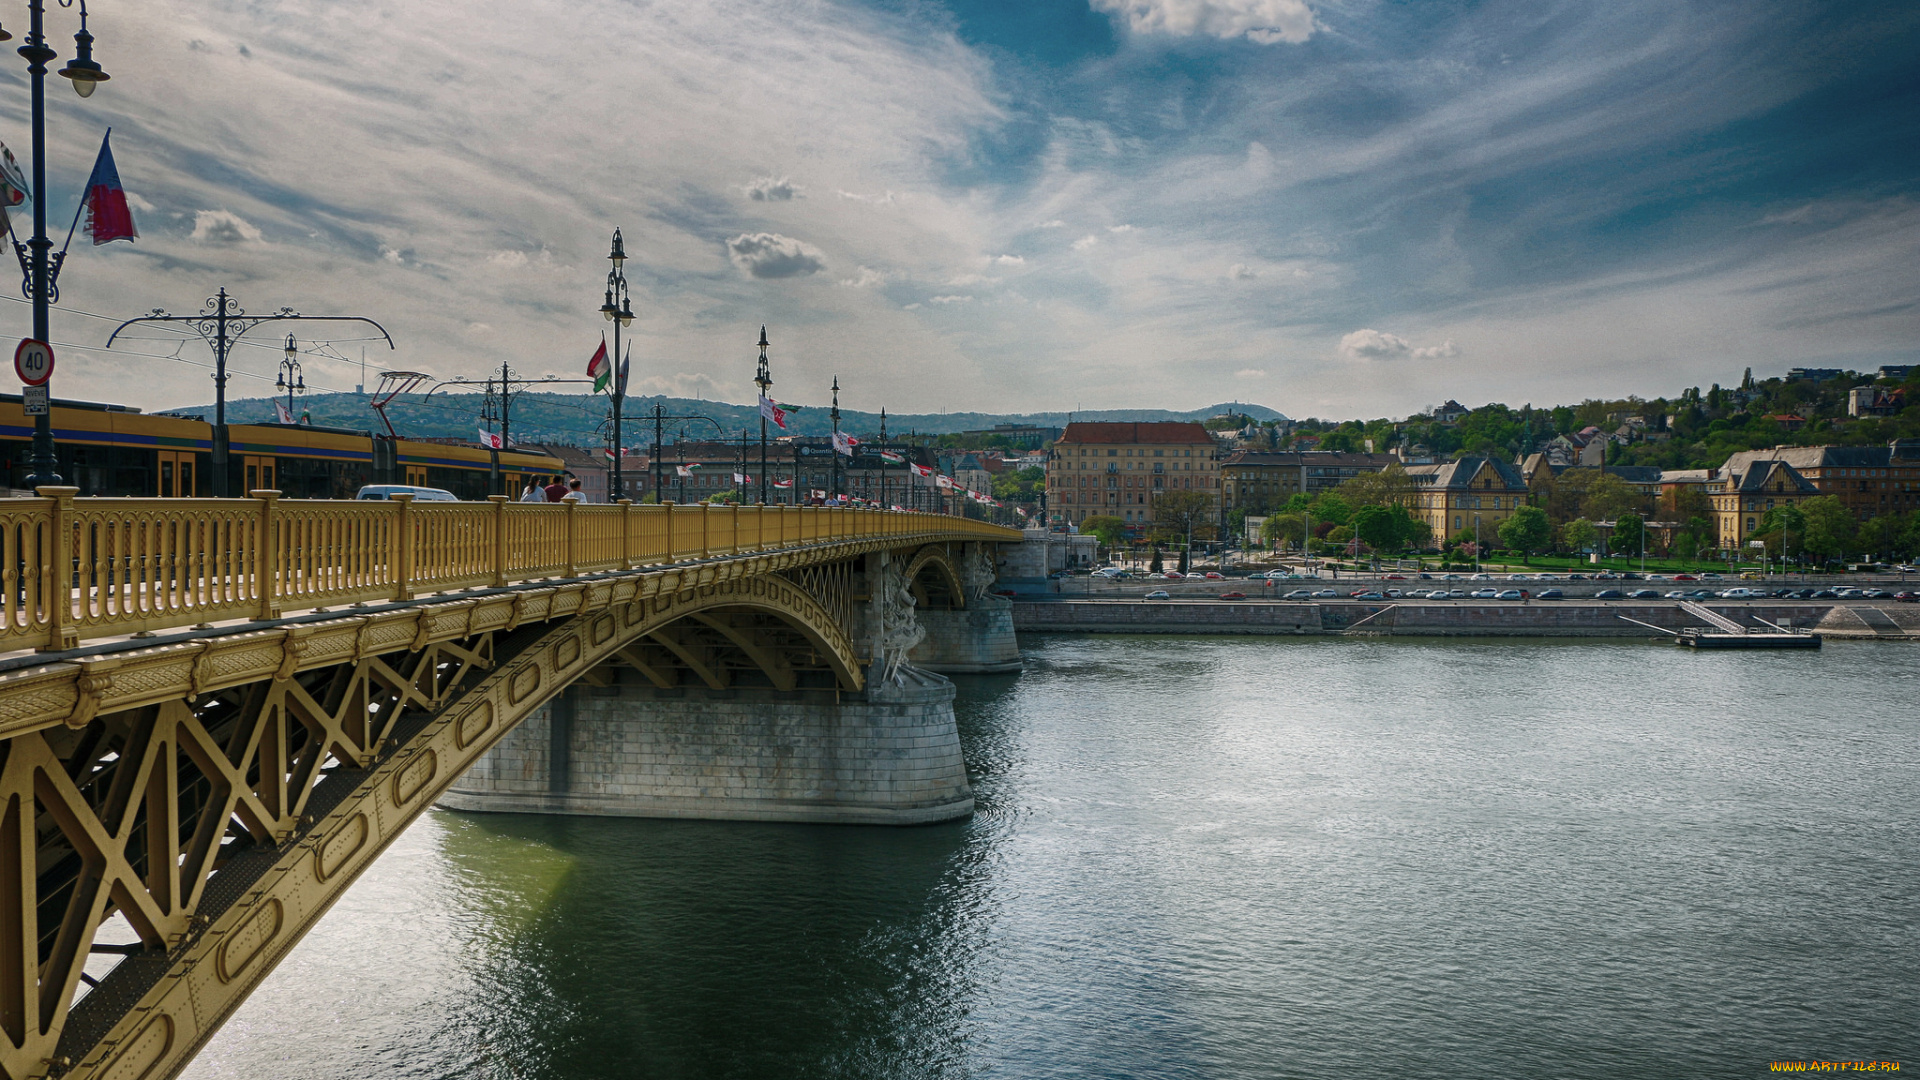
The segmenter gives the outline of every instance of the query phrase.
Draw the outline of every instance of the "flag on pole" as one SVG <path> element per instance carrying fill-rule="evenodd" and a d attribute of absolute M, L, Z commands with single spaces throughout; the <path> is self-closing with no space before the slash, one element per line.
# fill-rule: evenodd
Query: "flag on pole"
<path fill-rule="evenodd" d="M 954 480 L 950 477 L 943 474 L 938 474 L 935 478 L 936 483 L 939 488 L 943 490 L 952 490 L 955 486 Z"/>
<path fill-rule="evenodd" d="M 626 395 L 631 361 L 631 345 L 629 345 L 626 355 L 621 362 L 616 385 L 616 394 L 623 397 Z"/>
<path fill-rule="evenodd" d="M 682 478 L 691 478 L 701 466 L 697 463 L 685 464 L 676 466 L 677 475 Z"/>
<path fill-rule="evenodd" d="M 890 510 L 897 512 L 905 512 L 905 508 L 897 504 L 895 504 L 890 506 Z"/>
<path fill-rule="evenodd" d="M 754 478 L 749 474 L 736 471 L 731 475 L 735 484 L 751 484 Z"/>
<path fill-rule="evenodd" d="M 31 197 L 31 191 L 11 150 L 0 144 L 0 234 L 10 230 L 10 223 L 7 217 L 7 209 L 19 205 Z"/>
<path fill-rule="evenodd" d="M 826 497 L 826 493 L 824 490 L 816 489 L 811 489 L 809 493 L 811 498 L 815 499 L 824 500 Z"/>
<path fill-rule="evenodd" d="M 304 425 L 311 426 L 312 424 L 310 409 L 303 407 L 298 422 Z"/>
<path fill-rule="evenodd" d="M 499 434 L 487 431 L 484 427 L 479 427 L 478 432 L 481 445 L 494 449 L 503 449 L 503 442 Z"/>
<path fill-rule="evenodd" d="M 118 239 L 135 240 L 137 233 L 126 195 L 117 172 L 109 144 L 110 128 L 105 135 L 86 189 L 84 202 L 88 217 L 87 230 L 96 246 Z"/>
<path fill-rule="evenodd" d="M 922 477 L 931 477 L 933 474 L 933 468 L 916 464 L 910 464 L 910 467 L 915 475 Z"/>
<path fill-rule="evenodd" d="M 604 338 L 588 363 L 586 374 L 594 380 L 593 392 L 598 393 L 606 390 L 611 378 L 611 373 L 607 346 Z"/>
<path fill-rule="evenodd" d="M 898 464 L 906 463 L 906 459 L 904 455 L 898 452 L 889 450 L 881 450 L 878 455 L 885 461 Z"/>
<path fill-rule="evenodd" d="M 832 436 L 833 447 L 836 452 L 850 457 L 854 455 L 854 449 L 860 441 L 845 432 L 835 432 Z"/>
<path fill-rule="evenodd" d="M 760 415 L 773 423 L 783 431 L 786 427 L 786 417 L 788 410 L 783 408 L 762 393 L 759 398 L 759 407 Z"/>
<path fill-rule="evenodd" d="M 772 481 L 773 488 L 784 490 L 793 488 L 795 482 L 791 479 L 776 479 Z"/>
<path fill-rule="evenodd" d="M 273 403 L 277 422 L 284 425 L 293 425 L 294 417 L 285 403 L 275 399 Z"/>

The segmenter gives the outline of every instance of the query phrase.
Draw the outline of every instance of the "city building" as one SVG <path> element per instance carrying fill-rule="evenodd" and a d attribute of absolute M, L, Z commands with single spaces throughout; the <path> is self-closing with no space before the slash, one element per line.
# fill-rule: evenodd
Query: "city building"
<path fill-rule="evenodd" d="M 1321 451 L 1273 451 L 1243 450 L 1228 452 L 1220 464 L 1221 495 L 1226 508 L 1253 511 L 1281 508 L 1293 495 L 1305 492 L 1309 497 L 1334 488 L 1358 475 L 1380 472 L 1402 460 L 1394 454 Z"/>
<path fill-rule="evenodd" d="M 1920 440 L 1896 440 L 1884 446 L 1846 446 L 1780 447 L 1734 454 L 1719 471 L 1744 470 L 1749 462 L 1761 460 L 1781 461 L 1789 465 L 1814 488 L 1817 495 L 1835 495 L 1862 520 L 1887 512 L 1903 512 L 1920 509 Z"/>
<path fill-rule="evenodd" d="M 1196 491 L 1219 496 L 1219 461 L 1214 441 L 1203 425 L 1193 422 L 1126 423 L 1122 422 L 1070 422 L 1055 445 L 1047 476 L 1050 510 L 1075 527 L 1089 515 L 1113 515 L 1130 525 L 1144 524 L 1153 517 L 1153 498 L 1166 491 Z"/>
<path fill-rule="evenodd" d="M 1435 409 L 1433 416 L 1435 421 L 1444 425 L 1451 425 L 1456 423 L 1471 411 L 1454 400 L 1449 399 L 1446 403 Z"/>
<path fill-rule="evenodd" d="M 1842 377 L 1846 373 L 1840 369 L 1806 368 L 1795 367 L 1789 370 L 1785 378 L 1787 382 L 1804 381 L 1816 381 L 1823 382 Z"/>
<path fill-rule="evenodd" d="M 1851 389 L 1848 396 L 1848 415 L 1852 417 L 1873 416 L 1889 416 L 1900 412 L 1905 403 L 1903 389 L 1888 390 L 1877 386 L 1869 385 Z"/>
<path fill-rule="evenodd" d="M 1484 542 L 1495 542 L 1499 524 L 1527 502 L 1528 488 L 1518 466 L 1493 458 L 1468 455 L 1453 462 L 1406 466 L 1406 471 L 1416 490 L 1411 512 L 1429 525 L 1435 545 L 1477 525 Z"/>
<path fill-rule="evenodd" d="M 1718 544 L 1721 548 L 1741 548 L 1749 536 L 1758 531 L 1768 510 L 1789 505 L 1820 494 L 1816 486 L 1785 461 L 1745 452 L 1735 455 L 1711 477 L 1705 488 L 1713 508 Z"/>
<path fill-rule="evenodd" d="M 1904 381 L 1910 377 L 1915 365 L 1884 365 L 1877 369 L 1876 378 L 1881 380 L 1896 381 Z"/>
<path fill-rule="evenodd" d="M 1061 437 L 1062 428 L 1028 424 L 1005 423 L 995 425 L 990 429 L 964 431 L 959 434 L 977 441 L 983 441 L 988 438 L 1004 438 L 1012 447 L 1022 449 L 1036 449 Z"/>

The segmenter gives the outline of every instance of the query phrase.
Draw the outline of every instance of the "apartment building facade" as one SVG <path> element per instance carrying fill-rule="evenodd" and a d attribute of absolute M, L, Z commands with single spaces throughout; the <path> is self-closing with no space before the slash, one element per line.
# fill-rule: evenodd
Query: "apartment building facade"
<path fill-rule="evenodd" d="M 1056 442 L 1046 477 L 1051 511 L 1075 527 L 1090 515 L 1111 515 L 1132 526 L 1152 520 L 1154 499 L 1167 491 L 1197 491 L 1220 497 L 1220 455 L 1211 434 L 1198 422 L 1129 423 L 1117 422 L 1071 422 Z"/>

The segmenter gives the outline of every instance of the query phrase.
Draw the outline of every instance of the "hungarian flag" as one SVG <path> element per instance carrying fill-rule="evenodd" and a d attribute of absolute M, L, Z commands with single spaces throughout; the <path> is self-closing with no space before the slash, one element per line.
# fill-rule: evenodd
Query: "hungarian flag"
<path fill-rule="evenodd" d="M 0 234 L 10 230 L 10 222 L 7 217 L 7 208 L 18 206 L 30 197 L 31 191 L 11 150 L 0 144 Z"/>
<path fill-rule="evenodd" d="M 833 447 L 836 452 L 848 456 L 853 456 L 855 448 L 860 441 L 845 432 L 835 432 L 832 436 Z"/>
<path fill-rule="evenodd" d="M 790 489 L 795 485 L 793 479 L 776 479 L 771 482 L 774 488 L 783 490 Z"/>
<path fill-rule="evenodd" d="M 604 337 L 599 347 L 590 359 L 585 373 L 594 380 L 593 389 L 595 393 L 604 392 L 611 380 L 611 365 L 608 358 L 608 350 Z"/>
<path fill-rule="evenodd" d="M 478 428 L 479 442 L 484 446 L 494 449 L 502 449 L 504 445 L 500 435 L 489 431 L 483 427 Z"/>
<path fill-rule="evenodd" d="M 277 422 L 284 425 L 291 425 L 295 422 L 293 415 L 285 403 L 275 399 L 273 403 Z"/>
<path fill-rule="evenodd" d="M 695 472 L 701 468 L 700 463 L 696 463 L 677 465 L 676 468 L 678 477 L 689 478 L 694 476 Z"/>
<path fill-rule="evenodd" d="M 905 512 L 905 508 L 896 504 L 889 507 L 891 511 L 898 512 Z"/>
<path fill-rule="evenodd" d="M 906 459 L 904 455 L 895 451 L 887 450 L 881 450 L 878 455 L 885 461 L 892 463 L 905 463 Z"/>
<path fill-rule="evenodd" d="M 732 474 L 733 482 L 737 484 L 751 484 L 754 478 L 749 474 L 736 471 Z"/>
<path fill-rule="evenodd" d="M 950 477 L 943 474 L 935 476 L 936 485 L 941 489 L 946 490 L 952 490 L 955 486 L 955 481 Z"/>
<path fill-rule="evenodd" d="M 910 464 L 910 467 L 915 475 L 922 477 L 929 477 L 933 475 L 933 468 L 916 464 Z"/>
<path fill-rule="evenodd" d="M 811 498 L 820 500 L 824 500 L 826 497 L 826 493 L 824 490 L 816 489 L 812 489 L 809 493 Z"/>
<path fill-rule="evenodd" d="M 759 407 L 760 415 L 773 423 L 783 431 L 786 427 L 786 410 L 762 393 L 759 397 Z"/>
<path fill-rule="evenodd" d="M 87 185 L 84 202 L 88 217 L 87 230 L 96 246 L 118 239 L 134 240 L 137 233 L 128 202 L 114 163 L 109 142 L 110 128 L 106 134 Z"/>

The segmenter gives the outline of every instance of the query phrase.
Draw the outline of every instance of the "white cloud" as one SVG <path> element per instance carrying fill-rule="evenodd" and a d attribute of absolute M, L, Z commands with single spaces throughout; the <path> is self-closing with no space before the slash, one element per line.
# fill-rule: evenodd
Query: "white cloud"
<path fill-rule="evenodd" d="M 793 185 L 786 176 L 777 177 L 766 176 L 757 178 L 742 186 L 743 193 L 750 199 L 756 201 L 788 201 L 801 197 L 800 189 Z"/>
<path fill-rule="evenodd" d="M 1075 241 L 1070 245 L 1073 250 L 1082 251 L 1097 245 L 1099 241 L 1098 237 L 1090 234 Z"/>
<path fill-rule="evenodd" d="M 1234 280 L 1252 280 L 1258 278 L 1258 272 L 1246 264 L 1236 263 L 1228 268 L 1227 276 Z"/>
<path fill-rule="evenodd" d="M 472 336 L 479 337 L 491 335 L 493 331 L 492 325 L 484 322 L 475 321 L 468 324 L 465 331 Z"/>
<path fill-rule="evenodd" d="M 1064 228 L 1066 223 L 1062 220 L 1058 219 L 1051 219 L 1038 224 L 1034 228 L 1044 229 Z"/>
<path fill-rule="evenodd" d="M 1243 35 L 1259 44 L 1304 43 L 1317 28 L 1316 16 L 1304 0 L 1090 0 L 1092 8 L 1124 17 L 1133 32 L 1185 36 L 1200 34 L 1229 39 Z"/>
<path fill-rule="evenodd" d="M 1268 377 L 1268 373 L 1265 369 L 1253 368 L 1244 368 L 1234 372 L 1234 378 L 1243 380 L 1262 379 Z"/>
<path fill-rule="evenodd" d="M 720 387 L 713 379 L 704 373 L 682 371 L 669 374 L 658 374 L 642 378 L 637 375 L 630 380 L 629 394 L 648 395 L 658 394 L 673 397 L 686 397 L 709 398 L 719 396 Z"/>
<path fill-rule="evenodd" d="M 844 190 L 840 190 L 836 193 L 844 200 L 852 201 L 874 205 L 893 205 L 896 201 L 904 199 L 904 195 L 898 195 L 890 190 L 875 194 L 864 194 Z"/>
<path fill-rule="evenodd" d="M 944 305 L 972 302 L 974 298 L 970 295 L 942 295 L 929 297 L 929 302 Z"/>
<path fill-rule="evenodd" d="M 839 280 L 838 285 L 853 288 L 865 288 L 884 283 L 887 275 L 865 266 L 858 266 L 855 278 Z"/>
<path fill-rule="evenodd" d="M 728 255 L 735 265 L 754 278 L 771 279 L 807 276 L 825 269 L 826 265 L 823 254 L 805 242 L 778 234 L 762 232 L 737 236 L 727 242 Z"/>
<path fill-rule="evenodd" d="M 1024 265 L 1026 260 L 1021 256 L 1013 254 L 1003 254 L 994 258 L 993 262 L 999 265 L 1014 266 L 1020 266 Z"/>
<path fill-rule="evenodd" d="M 1122 224 L 1108 227 L 1108 232 L 1116 234 L 1123 234 L 1137 231 L 1137 227 L 1131 224 Z"/>
<path fill-rule="evenodd" d="M 224 210 L 202 210 L 195 213 L 195 226 L 190 238 L 194 242 L 215 245 L 231 245 L 260 241 L 263 237 L 260 229 L 237 215 Z"/>
<path fill-rule="evenodd" d="M 1362 329 L 1343 335 L 1338 347 L 1341 354 L 1352 360 L 1361 361 L 1382 361 L 1404 359 L 1431 360 L 1458 357 L 1461 351 L 1453 341 L 1448 340 L 1439 345 L 1416 347 L 1405 339 L 1396 335 L 1369 329 Z"/>
<path fill-rule="evenodd" d="M 998 280 L 981 274 L 968 273 L 954 277 L 947 282 L 948 286 L 965 287 L 980 284 L 993 283 Z"/>

